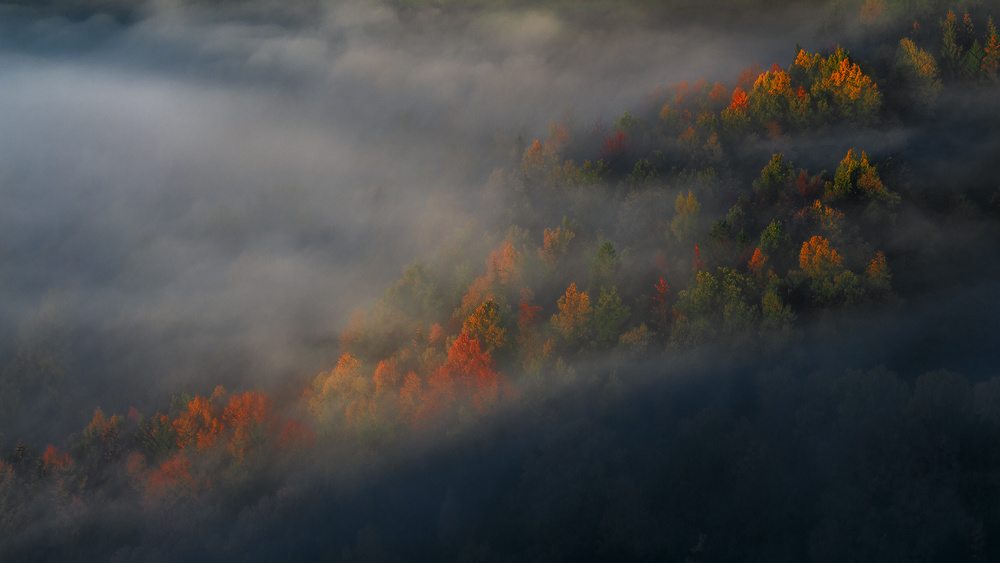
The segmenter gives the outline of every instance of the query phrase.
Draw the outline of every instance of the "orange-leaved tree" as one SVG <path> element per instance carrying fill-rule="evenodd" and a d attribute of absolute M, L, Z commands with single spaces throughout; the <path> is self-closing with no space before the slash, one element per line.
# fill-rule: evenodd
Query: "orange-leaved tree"
<path fill-rule="evenodd" d="M 375 395 L 378 396 L 394 392 L 401 382 L 399 376 L 396 362 L 391 359 L 379 361 L 374 373 Z"/>
<path fill-rule="evenodd" d="M 859 158 L 853 149 L 849 149 L 847 154 L 838 166 L 833 182 L 827 184 L 826 198 L 835 201 L 839 200 L 896 204 L 900 202 L 900 196 L 884 186 L 874 166 L 870 164 L 867 154 L 862 151 Z"/>
<path fill-rule="evenodd" d="M 659 334 L 664 335 L 666 334 L 671 318 L 671 310 L 668 304 L 668 296 L 670 292 L 670 288 L 663 278 L 660 278 L 658 283 L 654 285 L 654 291 L 653 302 L 651 310 L 653 326 L 658 330 Z"/>
<path fill-rule="evenodd" d="M 484 352 L 489 353 L 505 348 L 508 342 L 507 331 L 504 325 L 504 321 L 499 305 L 492 299 L 487 299 L 463 323 L 462 333 L 478 341 Z"/>
<path fill-rule="evenodd" d="M 463 332 L 457 338 L 448 351 L 448 357 L 446 361 L 430 379 L 430 393 L 426 399 L 435 414 L 453 407 L 464 395 L 471 395 L 473 404 L 481 413 L 489 410 L 500 400 L 500 388 L 503 376 L 494 370 L 493 361 L 489 353 L 483 350 L 478 340 Z"/>
<path fill-rule="evenodd" d="M 759 247 L 756 248 L 752 257 L 748 264 L 748 271 L 754 276 L 760 278 L 764 272 L 764 267 L 768 259 L 767 255 L 763 253 Z"/>
<path fill-rule="evenodd" d="M 102 409 L 97 408 L 91 422 L 83 432 L 84 443 L 87 447 L 99 449 L 101 456 L 107 459 L 116 459 L 123 449 L 119 435 L 121 429 L 125 422 L 123 417 L 119 415 L 108 417 L 104 414 Z"/>
<path fill-rule="evenodd" d="M 1000 36 L 991 16 L 987 23 L 987 29 L 986 38 L 983 48 L 985 53 L 980 70 L 985 78 L 995 81 L 1000 79 Z"/>
<path fill-rule="evenodd" d="M 842 258 L 836 249 L 832 248 L 828 240 L 819 235 L 812 237 L 802 245 L 799 259 L 800 269 L 809 277 L 815 279 L 830 278 L 842 269 Z"/>
<path fill-rule="evenodd" d="M 589 325 L 592 312 L 589 295 L 585 292 L 578 291 L 575 283 L 571 283 L 563 296 L 559 298 L 558 303 L 559 313 L 553 316 L 550 321 L 552 325 L 563 337 L 570 344 L 576 344 L 584 342 L 589 335 Z"/>
<path fill-rule="evenodd" d="M 218 402 L 226 393 L 222 386 L 217 386 L 211 397 L 207 398 L 197 396 L 188 402 L 186 410 L 171 422 L 177 434 L 177 446 L 183 449 L 193 445 L 200 450 L 211 448 L 215 443 L 223 428 L 222 411 Z"/>
<path fill-rule="evenodd" d="M 567 218 L 563 218 L 562 225 L 553 230 L 548 228 L 544 229 L 543 247 L 538 248 L 539 255 L 547 266 L 552 269 L 556 268 L 560 260 L 566 252 L 570 241 L 575 237 L 575 232 L 576 225 L 568 220 Z"/>
<path fill-rule="evenodd" d="M 335 422 L 344 411 L 346 404 L 351 401 L 357 383 L 363 379 L 361 362 L 350 353 L 346 353 L 341 356 L 335 369 L 331 371 L 320 373 L 306 391 L 307 409 L 314 418 L 317 425 L 317 429 L 323 432 L 329 431 Z"/>
<path fill-rule="evenodd" d="M 261 391 L 248 391 L 232 396 L 223 413 L 224 424 L 233 432 L 229 444 L 230 451 L 238 460 L 242 460 L 249 453 L 260 446 L 266 439 L 276 423 L 274 418 L 271 398 L 265 393 Z"/>
<path fill-rule="evenodd" d="M 518 286 L 522 277 L 523 259 L 522 252 L 517 251 L 512 242 L 505 240 L 500 246 L 491 253 L 487 263 L 487 276 L 504 286 Z"/>

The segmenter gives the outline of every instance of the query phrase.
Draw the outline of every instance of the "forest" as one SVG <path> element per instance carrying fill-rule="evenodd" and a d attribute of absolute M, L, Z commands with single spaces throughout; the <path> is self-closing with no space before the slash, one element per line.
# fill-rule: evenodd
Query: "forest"
<path fill-rule="evenodd" d="M 0 1 L 0 259 L 0 561 L 590 561 L 1000 561 L 1000 245 L 1000 5 L 988 0 L 741 1 L 737 2 L 215 1 Z"/>

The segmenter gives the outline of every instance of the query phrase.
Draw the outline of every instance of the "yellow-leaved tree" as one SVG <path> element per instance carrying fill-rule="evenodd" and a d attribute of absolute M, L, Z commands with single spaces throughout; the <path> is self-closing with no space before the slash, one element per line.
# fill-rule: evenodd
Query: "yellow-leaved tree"
<path fill-rule="evenodd" d="M 568 344 L 576 344 L 584 342 L 589 335 L 590 320 L 592 313 L 589 295 L 585 292 L 579 292 L 574 282 L 570 284 L 563 296 L 559 298 L 558 303 L 559 313 L 554 315 L 551 319 L 551 324 L 563 337 Z"/>

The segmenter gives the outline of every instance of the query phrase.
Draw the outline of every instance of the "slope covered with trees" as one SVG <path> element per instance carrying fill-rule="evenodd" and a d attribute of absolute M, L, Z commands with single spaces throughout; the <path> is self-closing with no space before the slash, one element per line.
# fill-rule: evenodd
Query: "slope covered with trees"
<path fill-rule="evenodd" d="M 89 424 L 60 444 L 30 444 L 4 434 L 0 459 L 0 553 L 4 560 L 75 559 L 198 559 L 493 560 L 669 559 L 674 560 L 993 560 L 1000 554 L 1000 441 L 1000 384 L 993 368 L 960 375 L 933 362 L 878 356 L 889 367 L 865 364 L 864 347 L 881 342 L 909 358 L 917 340 L 894 341 L 885 334 L 950 292 L 996 282 L 1000 193 L 995 177 L 944 194 L 927 189 L 919 156 L 933 137 L 957 119 L 1000 123 L 996 104 L 964 118 L 970 99 L 997 99 L 1000 39 L 987 5 L 956 11 L 913 8 L 907 27 L 875 24 L 899 5 L 869 0 L 859 10 L 869 33 L 863 59 L 843 44 L 815 54 L 799 47 L 771 67 L 752 65 L 727 81 L 699 79 L 652 89 L 644 101 L 592 125 L 553 120 L 546 136 L 514 140 L 476 197 L 492 212 L 443 243 L 435 259 L 414 263 L 376 300 L 358 308 L 339 338 L 336 363 L 283 389 L 211 390 L 177 395 L 158 412 L 109 414 L 97 407 Z M 25 348 L 0 375 L 5 410 L 56 392 L 59 354 Z M 890 154 L 877 139 L 900 129 L 913 132 L 912 153 Z M 906 236 L 917 216 L 926 230 L 921 237 Z"/>

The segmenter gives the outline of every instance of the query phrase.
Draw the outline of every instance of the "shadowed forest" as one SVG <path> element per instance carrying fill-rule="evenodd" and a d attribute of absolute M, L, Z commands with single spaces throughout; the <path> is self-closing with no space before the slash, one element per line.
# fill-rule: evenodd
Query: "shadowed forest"
<path fill-rule="evenodd" d="M 462 1 L 10 0 L 0 2 L 0 520 L 2 561 L 587 561 L 1000 561 L 1000 30 L 1000 5 L 986 0 L 503 2 Z"/>

